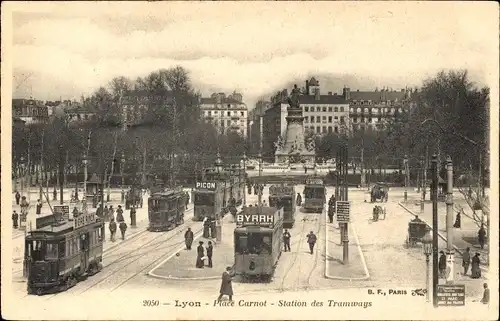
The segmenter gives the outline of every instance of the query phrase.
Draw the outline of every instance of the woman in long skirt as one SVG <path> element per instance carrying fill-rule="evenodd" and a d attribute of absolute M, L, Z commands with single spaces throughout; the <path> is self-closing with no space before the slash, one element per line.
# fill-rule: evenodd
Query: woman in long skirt
<path fill-rule="evenodd" d="M 471 271 L 471 277 L 475 279 L 479 278 L 481 277 L 480 262 L 480 257 L 479 259 L 480 253 L 476 253 L 474 257 L 472 258 Z"/>

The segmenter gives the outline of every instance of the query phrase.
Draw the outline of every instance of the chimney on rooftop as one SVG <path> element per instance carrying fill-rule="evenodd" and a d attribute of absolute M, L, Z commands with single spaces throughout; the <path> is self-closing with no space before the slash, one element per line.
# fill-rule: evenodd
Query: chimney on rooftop
<path fill-rule="evenodd" d="M 343 96 L 345 100 L 349 101 L 351 99 L 350 96 L 350 88 L 344 87 L 343 90 Z"/>
<path fill-rule="evenodd" d="M 309 95 L 310 95 L 310 94 L 309 87 L 310 89 L 309 84 L 309 80 L 306 80 L 306 93 L 304 94 Z"/>
<path fill-rule="evenodd" d="M 320 92 L 319 88 L 315 88 L 315 100 L 319 101 L 320 99 Z"/>

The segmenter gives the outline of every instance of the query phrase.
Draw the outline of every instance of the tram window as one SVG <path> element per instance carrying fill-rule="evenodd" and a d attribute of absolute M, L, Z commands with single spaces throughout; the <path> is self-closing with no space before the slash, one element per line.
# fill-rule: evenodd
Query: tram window
<path fill-rule="evenodd" d="M 33 241 L 32 250 L 32 256 L 31 256 L 34 261 L 43 261 L 44 259 L 42 243 L 41 241 L 35 241 L 37 240 Z"/>
<path fill-rule="evenodd" d="M 214 195 L 204 194 L 196 194 L 195 197 L 194 204 L 197 205 L 201 205 L 214 206 Z"/>
<path fill-rule="evenodd" d="M 236 236 L 236 252 L 240 254 L 270 254 L 272 249 L 271 244 L 271 236 L 265 236 L 261 233 L 247 233 L 246 235 L 242 234 Z"/>
<path fill-rule="evenodd" d="M 325 192 L 323 187 L 319 187 L 321 188 L 305 188 L 305 189 L 304 193 L 306 198 L 320 198 L 324 197 Z"/>
<path fill-rule="evenodd" d="M 46 259 L 57 259 L 58 257 L 58 244 L 48 243 L 46 245 Z"/>

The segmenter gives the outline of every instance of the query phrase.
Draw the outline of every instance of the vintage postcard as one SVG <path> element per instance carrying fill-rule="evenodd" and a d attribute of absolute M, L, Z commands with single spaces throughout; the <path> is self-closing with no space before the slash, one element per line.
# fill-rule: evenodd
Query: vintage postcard
<path fill-rule="evenodd" d="M 339 319 L 382 320 L 498 320 L 498 176 L 499 72 L 498 5 L 492 2 L 190 2 L 88 2 L 2 2 L 1 180 L 2 317 L 9 320 L 281 320 Z"/>

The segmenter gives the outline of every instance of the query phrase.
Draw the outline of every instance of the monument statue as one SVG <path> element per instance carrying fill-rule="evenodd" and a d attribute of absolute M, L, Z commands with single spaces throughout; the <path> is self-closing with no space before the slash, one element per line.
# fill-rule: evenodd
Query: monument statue
<path fill-rule="evenodd" d="M 290 107 L 295 108 L 299 108 L 300 104 L 300 100 L 299 95 L 300 97 L 300 91 L 297 86 L 296 84 L 295 84 L 290 96 L 288 100 Z"/>

